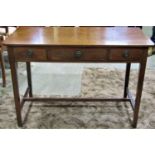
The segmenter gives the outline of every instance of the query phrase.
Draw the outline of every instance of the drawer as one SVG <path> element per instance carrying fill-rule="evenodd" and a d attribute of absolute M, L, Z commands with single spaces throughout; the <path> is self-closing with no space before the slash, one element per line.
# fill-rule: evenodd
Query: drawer
<path fill-rule="evenodd" d="M 17 47 L 19 48 L 15 48 L 14 51 L 15 60 L 22 61 L 43 61 L 47 60 L 47 53 L 45 48 L 41 48 L 37 47 L 39 48 L 35 47 L 29 48 Z"/>
<path fill-rule="evenodd" d="M 58 48 L 52 48 L 48 50 L 48 60 L 57 61 L 69 62 L 76 61 L 74 62 L 83 61 L 91 61 L 89 62 L 94 61 L 102 61 L 107 60 L 107 49 L 103 48 L 87 48 L 89 47 L 83 48 L 72 48 L 66 47 L 62 48 L 56 47 Z"/>
<path fill-rule="evenodd" d="M 145 52 L 141 49 L 137 48 L 115 48 L 110 50 L 109 59 L 113 61 L 138 61 L 143 57 L 144 53 Z"/>

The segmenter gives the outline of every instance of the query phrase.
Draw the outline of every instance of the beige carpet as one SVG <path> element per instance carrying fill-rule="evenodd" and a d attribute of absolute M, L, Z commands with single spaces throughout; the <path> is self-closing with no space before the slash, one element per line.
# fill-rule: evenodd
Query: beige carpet
<path fill-rule="evenodd" d="M 27 103 L 24 108 L 24 112 L 25 122 L 23 128 L 57 128 L 66 129 L 73 128 L 71 129 L 90 128 L 131 128 L 132 115 L 133 113 L 129 103 L 111 102 L 88 102 L 84 103 L 80 102 L 68 102 L 70 103 L 62 102 L 53 102 L 49 103 L 43 103 L 35 104 Z M 93 69 L 89 68 L 84 70 L 82 77 L 81 96 L 100 97 L 109 97 L 114 95 L 119 97 L 123 97 L 124 75 L 124 71 L 116 69 Z M 139 115 L 139 119 L 137 128 L 155 128 L 155 71 L 147 70 L 146 73 L 143 93 L 140 111 Z M 12 90 L 10 76 L 10 72 L 8 72 L 7 77 L 8 81 L 7 88 L 3 89 L 0 85 L 0 128 L 18 128 L 16 122 L 16 118 L 13 99 L 12 94 Z M 134 95 L 136 86 L 137 73 L 136 71 L 132 71 L 130 79 L 130 87 Z M 31 105 L 29 109 L 29 105 Z"/>

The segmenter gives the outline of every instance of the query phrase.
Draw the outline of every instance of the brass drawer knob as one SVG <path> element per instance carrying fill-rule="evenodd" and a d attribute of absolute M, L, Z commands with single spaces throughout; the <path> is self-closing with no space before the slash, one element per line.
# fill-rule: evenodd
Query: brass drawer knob
<path fill-rule="evenodd" d="M 129 51 L 127 50 L 125 50 L 122 55 L 122 57 L 126 59 L 127 58 L 129 57 Z"/>
<path fill-rule="evenodd" d="M 26 55 L 28 58 L 32 58 L 33 55 L 33 51 L 30 49 L 29 49 L 26 54 Z"/>
<path fill-rule="evenodd" d="M 80 58 L 82 56 L 82 52 L 80 51 L 75 51 L 74 55 L 75 57 L 76 58 Z"/>

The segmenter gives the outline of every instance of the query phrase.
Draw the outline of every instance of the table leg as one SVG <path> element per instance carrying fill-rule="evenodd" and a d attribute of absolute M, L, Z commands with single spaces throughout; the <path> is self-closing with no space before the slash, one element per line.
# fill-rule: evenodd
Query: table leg
<path fill-rule="evenodd" d="M 125 80 L 124 89 L 124 98 L 126 98 L 127 97 L 127 93 L 129 82 L 130 73 L 131 63 L 127 63 L 126 66 Z"/>
<path fill-rule="evenodd" d="M 12 49 L 8 49 L 9 54 L 9 58 L 11 73 L 12 79 L 13 89 L 15 104 L 17 118 L 18 126 L 22 127 L 22 122 L 21 109 L 20 98 L 19 89 L 18 82 L 17 67 L 17 62 L 15 62 Z"/>
<path fill-rule="evenodd" d="M 29 97 L 32 97 L 33 96 L 32 89 L 32 84 L 31 71 L 31 66 L 30 62 L 26 62 L 27 76 L 28 83 L 29 91 Z"/>
<path fill-rule="evenodd" d="M 135 103 L 134 113 L 133 120 L 133 127 L 136 128 L 137 126 L 138 116 L 140 105 L 141 98 L 142 94 L 143 84 L 145 72 L 146 65 L 146 61 L 140 63 L 139 71 L 138 80 L 137 89 Z"/>
<path fill-rule="evenodd" d="M 5 70 L 4 62 L 1 50 L 0 52 L 0 64 L 2 72 L 2 73 L 3 87 L 7 86 L 6 85 L 6 81 Z"/>

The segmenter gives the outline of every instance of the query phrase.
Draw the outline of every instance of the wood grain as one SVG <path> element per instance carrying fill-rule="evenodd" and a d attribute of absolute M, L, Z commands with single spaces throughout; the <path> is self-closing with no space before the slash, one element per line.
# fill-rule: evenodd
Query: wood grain
<path fill-rule="evenodd" d="M 20 45 L 18 46 L 25 45 L 31 45 L 48 46 L 46 45 L 53 46 L 64 46 L 68 45 L 79 46 L 153 46 L 153 42 L 147 37 L 143 34 L 142 30 L 138 28 L 118 27 L 19 27 L 11 36 L 4 41 L 4 44 L 7 45 L 15 46 Z"/>
<path fill-rule="evenodd" d="M 127 91 L 129 82 L 130 68 L 129 63 L 138 62 L 140 65 L 138 77 L 138 82 L 133 117 L 133 125 L 134 129 L 137 125 L 139 111 L 144 79 L 146 65 L 147 59 L 148 47 L 153 46 L 153 42 L 147 37 L 143 33 L 139 28 L 117 27 L 19 27 L 17 31 L 7 38 L 4 43 L 8 48 L 9 60 L 11 68 L 12 81 L 14 94 L 15 103 L 18 125 L 21 126 L 23 125 L 21 110 L 25 100 L 41 100 L 41 98 L 36 98 L 32 97 L 32 88 L 31 73 L 30 62 L 36 61 L 38 62 L 42 61 L 47 62 L 91 62 L 95 63 L 100 62 L 118 62 L 128 63 L 125 79 L 124 94 L 124 98 L 119 99 L 119 101 L 126 101 L 129 99 L 125 97 L 129 94 Z M 23 97 L 20 102 L 19 85 L 18 87 L 17 63 L 19 61 L 27 62 L 27 73 L 29 93 L 29 97 L 24 99 Z M 104 99 L 104 101 L 108 101 L 117 100 L 115 97 L 111 99 Z M 132 105 L 134 101 L 130 101 Z M 70 100 L 77 100 L 74 98 Z M 65 98 L 61 99 L 65 101 Z"/>

